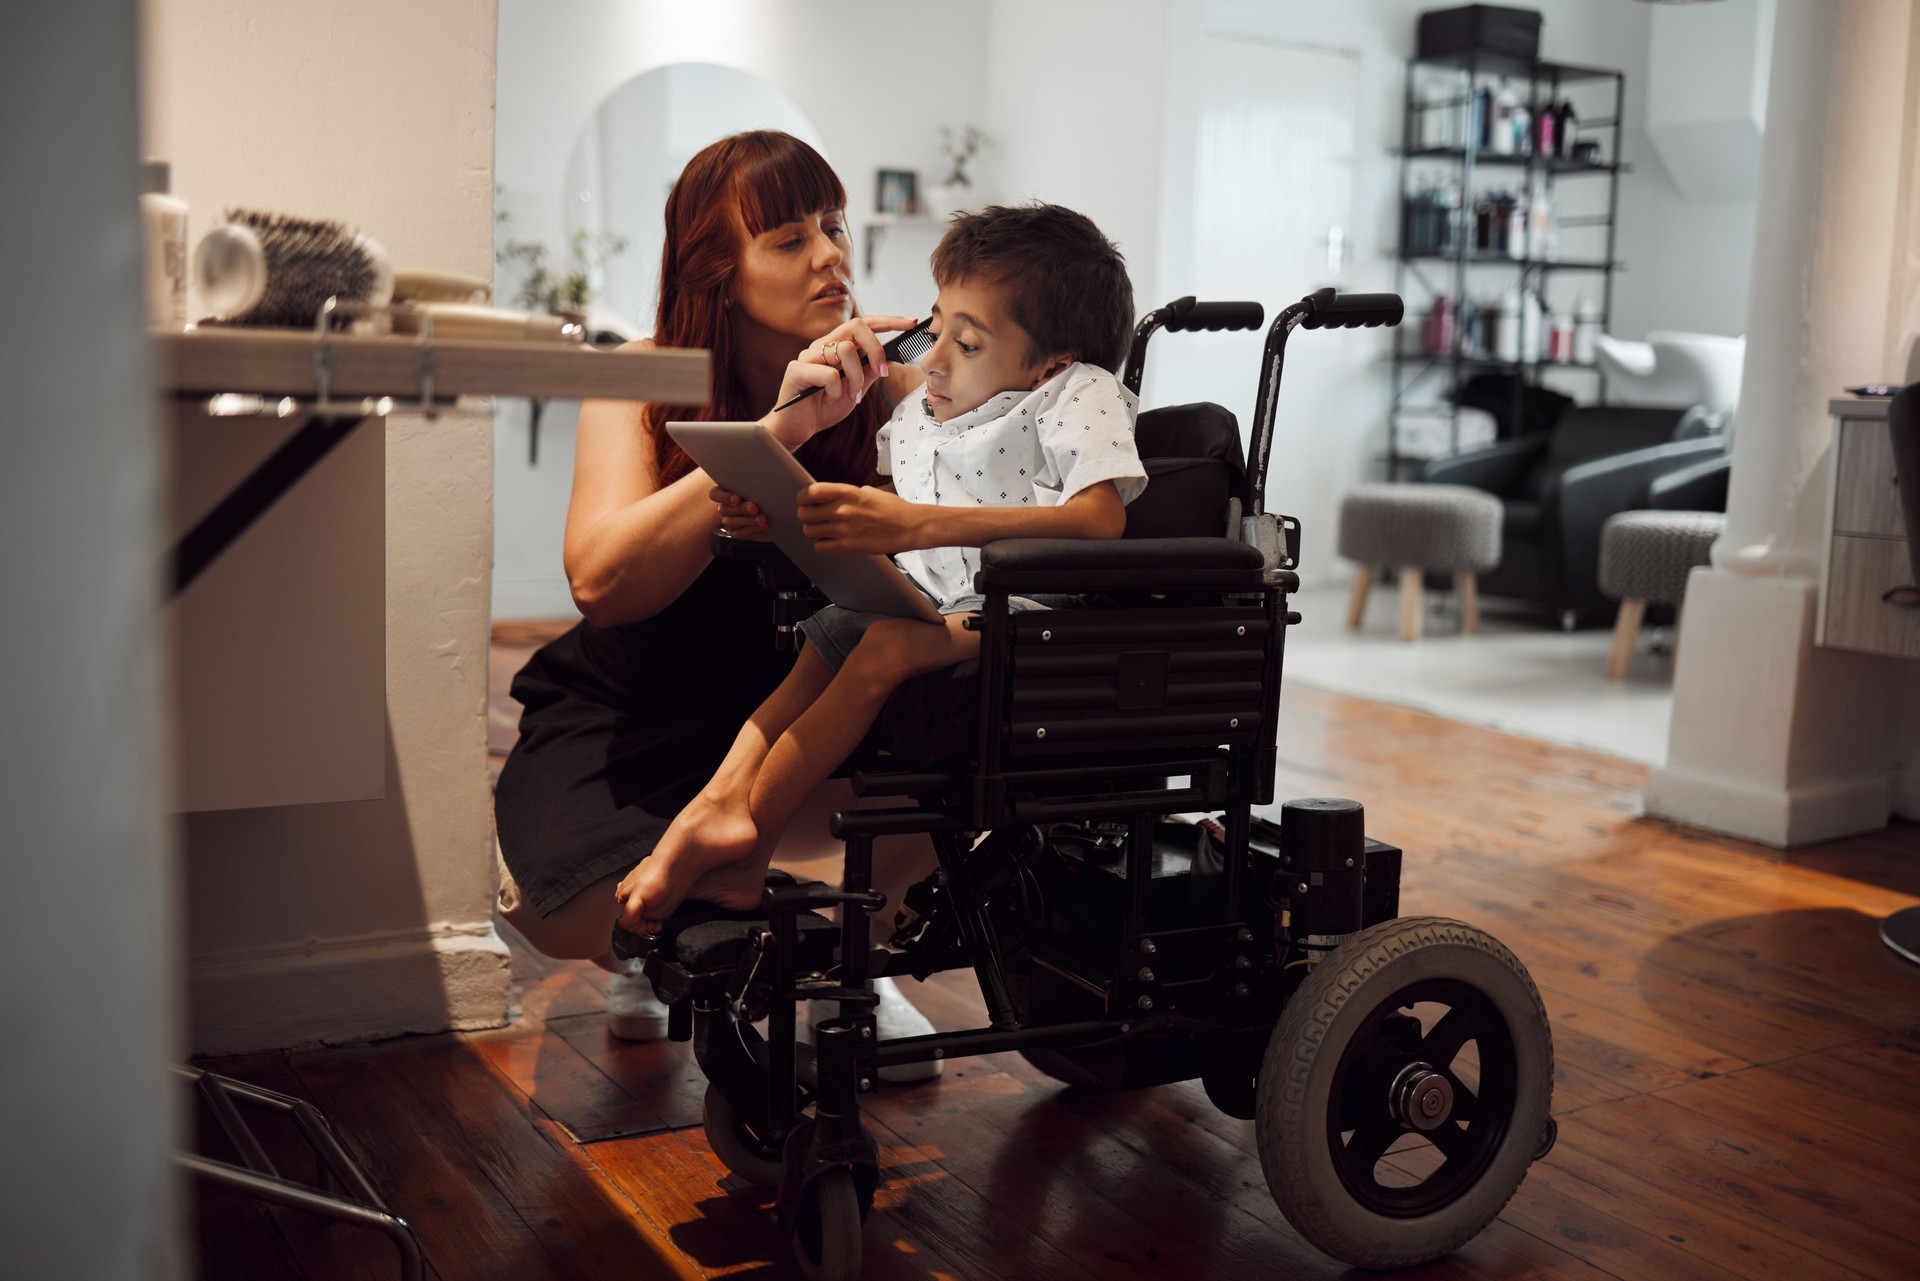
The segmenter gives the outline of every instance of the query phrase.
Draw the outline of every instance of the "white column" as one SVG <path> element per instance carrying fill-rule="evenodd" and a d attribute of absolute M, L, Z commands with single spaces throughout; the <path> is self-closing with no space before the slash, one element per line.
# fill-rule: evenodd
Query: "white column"
<path fill-rule="evenodd" d="M 1725 534 L 1714 548 L 1713 564 L 1690 579 L 1667 765 L 1649 777 L 1646 805 L 1651 814 L 1779 845 L 1800 844 L 1885 825 L 1902 687 L 1912 674 L 1897 662 L 1812 646 L 1823 507 L 1821 486 L 1833 429 L 1825 404 L 1847 383 L 1896 379 L 1901 371 L 1887 367 L 1897 241 L 1907 214 L 1900 192 L 1918 124 L 1906 113 L 1913 68 L 1915 0 L 1779 0 L 1748 319 L 1748 344 Z"/>

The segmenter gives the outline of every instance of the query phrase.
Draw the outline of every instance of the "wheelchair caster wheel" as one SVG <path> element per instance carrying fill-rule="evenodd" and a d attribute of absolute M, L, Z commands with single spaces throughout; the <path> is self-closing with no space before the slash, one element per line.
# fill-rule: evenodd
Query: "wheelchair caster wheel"
<path fill-rule="evenodd" d="M 1518 960 L 1494 938 L 1459 922 L 1435 917 L 1392 920 L 1358 933 L 1320 963 L 1289 1000 L 1271 1036 L 1258 1083 L 1256 1139 L 1263 1170 L 1278 1207 L 1305 1238 L 1336 1259 L 1362 1267 L 1391 1270 L 1428 1262 L 1456 1249 L 1484 1229 L 1514 1195 L 1548 1133 L 1553 1060 L 1548 1021 L 1535 985 Z"/>
<path fill-rule="evenodd" d="M 863 1232 L 860 1199 L 852 1172 L 842 1167 L 823 1174 L 804 1190 L 796 1217 L 793 1244 L 799 1271 L 809 1281 L 856 1281 L 862 1268 Z"/>
<path fill-rule="evenodd" d="M 736 1175 L 757 1186 L 778 1187 L 781 1173 L 780 1149 L 763 1144 L 743 1123 L 733 1106 L 715 1086 L 709 1084 L 703 1104 L 703 1128 L 711 1150 Z"/>

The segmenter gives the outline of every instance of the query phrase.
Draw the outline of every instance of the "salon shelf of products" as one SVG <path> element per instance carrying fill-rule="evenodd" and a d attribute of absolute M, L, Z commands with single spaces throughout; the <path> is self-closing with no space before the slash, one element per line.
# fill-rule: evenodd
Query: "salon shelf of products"
<path fill-rule="evenodd" d="M 1465 381 L 1488 375 L 1510 375 L 1509 431 L 1520 430 L 1526 386 L 1561 372 L 1590 375 L 1577 390 L 1604 401 L 1606 384 L 1592 351 L 1611 316 L 1613 274 L 1624 268 L 1614 255 L 1620 175 L 1631 171 L 1619 153 L 1626 77 L 1618 71 L 1468 53 L 1445 58 L 1415 60 L 1407 65 L 1400 163 L 1402 215 L 1394 284 L 1413 310 L 1405 342 L 1395 347 L 1386 465 L 1395 477 L 1433 448 L 1403 449 L 1401 420 L 1449 419 L 1448 451 L 1461 448 L 1456 395 Z M 1573 184 L 1561 192 L 1560 179 L 1605 179 Z"/>

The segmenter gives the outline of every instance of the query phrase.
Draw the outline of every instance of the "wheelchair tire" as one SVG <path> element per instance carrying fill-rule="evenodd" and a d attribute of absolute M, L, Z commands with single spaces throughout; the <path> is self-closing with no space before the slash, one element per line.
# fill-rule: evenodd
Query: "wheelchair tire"
<path fill-rule="evenodd" d="M 1547 1017 L 1532 979 L 1513 954 L 1490 935 L 1457 921 L 1432 917 L 1391 920 L 1360 932 L 1318 964 L 1288 1002 L 1270 1038 L 1258 1083 L 1256 1143 L 1270 1190 L 1289 1222 L 1313 1245 L 1347 1264 L 1376 1269 L 1402 1268 L 1438 1259 L 1477 1235 L 1501 1212 L 1524 1178 L 1550 1124 L 1553 1055 Z"/>
<path fill-rule="evenodd" d="M 706 1091 L 703 1106 L 703 1128 L 711 1150 L 733 1173 L 752 1184 L 763 1187 L 778 1187 L 781 1175 L 781 1161 L 778 1147 L 770 1152 L 743 1123 L 734 1107 L 716 1087 L 710 1084 Z"/>
<path fill-rule="evenodd" d="M 793 1246 L 799 1272 L 809 1281 L 857 1281 L 861 1271 L 863 1247 L 863 1229 L 860 1199 L 852 1172 L 842 1167 L 825 1172 L 804 1189 L 796 1216 Z"/>
<path fill-rule="evenodd" d="M 1102 1075 L 1081 1063 L 1070 1049 L 1041 1049 L 1019 1051 L 1021 1057 L 1043 1074 L 1070 1087 L 1089 1092 L 1107 1091 L 1113 1088 Z"/>

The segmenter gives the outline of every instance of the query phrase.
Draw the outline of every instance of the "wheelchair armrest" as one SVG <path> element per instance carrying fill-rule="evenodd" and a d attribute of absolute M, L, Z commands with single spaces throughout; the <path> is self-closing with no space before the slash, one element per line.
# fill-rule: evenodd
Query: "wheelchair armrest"
<path fill-rule="evenodd" d="M 983 593 L 1005 592 L 1218 591 L 1259 591 L 1269 580 L 1260 551 L 1249 544 L 1224 538 L 1190 537 L 1182 538 L 1098 540 L 1078 539 L 1007 539 L 985 545 L 975 587 Z M 1284 591 L 1296 589 L 1298 578 L 1286 571 L 1272 571 Z"/>
<path fill-rule="evenodd" d="M 734 538 L 723 530 L 715 529 L 710 536 L 709 549 L 715 559 L 739 561 L 749 564 L 774 564 L 788 561 L 784 554 L 772 541 Z"/>

